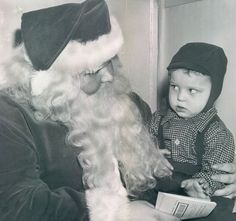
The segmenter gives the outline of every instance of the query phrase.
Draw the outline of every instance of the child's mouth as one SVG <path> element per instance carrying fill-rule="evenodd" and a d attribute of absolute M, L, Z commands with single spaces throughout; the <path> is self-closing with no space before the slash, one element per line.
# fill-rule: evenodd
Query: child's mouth
<path fill-rule="evenodd" d="M 182 112 L 186 110 L 187 109 L 181 106 L 176 106 L 176 111 L 178 112 Z"/>

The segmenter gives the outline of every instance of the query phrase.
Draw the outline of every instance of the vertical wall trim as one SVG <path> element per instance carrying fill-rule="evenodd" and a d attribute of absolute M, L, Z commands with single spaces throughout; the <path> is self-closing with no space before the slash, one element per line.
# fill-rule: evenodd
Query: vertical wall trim
<path fill-rule="evenodd" d="M 150 71 L 149 88 L 149 92 L 150 104 L 152 111 L 156 110 L 157 102 L 157 62 L 158 50 L 157 46 L 158 38 L 157 40 L 158 34 L 157 35 L 158 25 L 158 7 L 157 0 L 150 0 L 150 15 L 149 20 L 150 30 L 149 49 L 149 63 Z"/>
<path fill-rule="evenodd" d="M 165 0 L 158 0 L 158 34 L 157 41 L 158 47 L 157 68 L 157 79 L 158 77 L 157 86 L 157 105 L 160 105 L 162 96 L 163 96 L 163 85 L 165 88 L 165 82 L 166 76 L 165 78 L 166 70 L 165 64 L 164 60 L 166 52 L 165 53 L 167 45 L 166 44 L 166 40 L 165 32 L 166 34 L 165 27 Z"/>

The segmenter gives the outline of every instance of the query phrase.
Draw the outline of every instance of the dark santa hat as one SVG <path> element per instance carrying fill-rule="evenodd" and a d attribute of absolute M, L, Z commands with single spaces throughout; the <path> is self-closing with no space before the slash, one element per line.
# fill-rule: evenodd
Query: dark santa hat
<path fill-rule="evenodd" d="M 226 71 L 227 65 L 227 58 L 222 48 L 215 45 L 206 43 L 198 42 L 193 42 L 185 45 L 181 47 L 173 57 L 167 69 L 167 70 L 171 70 L 181 68 L 183 68 L 191 70 L 202 73 L 203 75 L 207 75 L 211 77 L 212 86 L 210 96 L 208 102 L 205 107 L 203 111 L 207 111 L 210 107 L 211 108 L 215 101 L 219 96 L 222 90 L 223 82 Z"/>
<path fill-rule="evenodd" d="M 21 37 L 28 56 L 35 70 L 47 70 L 60 58 L 60 62 L 65 62 L 63 55 L 69 55 L 68 61 L 73 60 L 79 68 L 78 72 L 83 70 L 83 69 L 95 67 L 110 59 L 117 54 L 120 49 L 123 42 L 123 37 L 119 26 L 115 19 L 109 15 L 108 8 L 104 0 L 88 0 L 80 4 L 78 3 L 71 3 L 29 12 L 23 14 L 21 26 L 21 35 L 16 31 L 16 35 Z M 73 43 L 70 50 L 67 54 L 66 49 L 70 43 Z M 15 44 L 16 45 L 20 44 L 18 40 Z"/>

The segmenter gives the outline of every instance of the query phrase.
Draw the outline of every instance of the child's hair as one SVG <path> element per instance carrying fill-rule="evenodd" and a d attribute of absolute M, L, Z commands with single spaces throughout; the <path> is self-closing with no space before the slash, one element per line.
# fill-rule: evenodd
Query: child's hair
<path fill-rule="evenodd" d="M 189 74 L 187 75 L 194 74 L 200 76 L 201 76 L 205 75 L 201 73 L 200 72 L 185 68 L 181 68 L 185 74 Z M 170 69 L 168 72 L 168 77 L 171 77 L 171 74 L 175 71 L 179 69 Z"/>

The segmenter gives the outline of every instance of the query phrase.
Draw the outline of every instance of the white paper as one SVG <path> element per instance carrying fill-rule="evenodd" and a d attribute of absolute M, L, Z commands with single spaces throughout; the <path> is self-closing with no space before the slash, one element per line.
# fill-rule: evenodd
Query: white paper
<path fill-rule="evenodd" d="M 164 213 L 170 214 L 182 219 L 186 219 L 204 217 L 210 214 L 215 207 L 216 207 L 216 203 L 203 199 L 196 198 L 185 196 L 160 192 L 159 191 L 156 203 L 156 208 L 161 211 L 166 212 Z"/>

